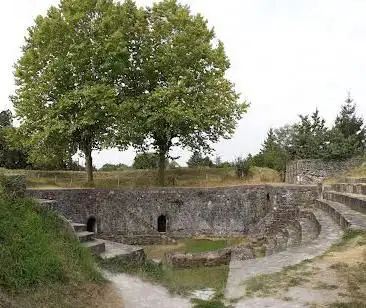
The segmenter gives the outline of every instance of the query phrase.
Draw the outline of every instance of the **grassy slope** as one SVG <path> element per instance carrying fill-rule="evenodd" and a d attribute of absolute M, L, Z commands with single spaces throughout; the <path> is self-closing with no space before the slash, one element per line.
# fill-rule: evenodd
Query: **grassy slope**
<path fill-rule="evenodd" d="M 238 185 L 248 183 L 256 183 L 277 182 L 281 181 L 279 174 L 273 169 L 253 167 L 251 176 L 247 179 L 238 179 L 233 168 L 199 168 L 195 169 L 185 168 L 171 169 L 166 171 L 166 186 L 189 187 L 225 186 L 227 185 Z M 116 188 L 156 187 L 156 170 L 142 170 L 128 169 L 123 171 L 101 172 L 98 171 L 94 173 L 95 187 Z M 48 171 L 26 170 L 12 170 L 8 172 L 27 174 L 27 187 L 43 187 L 47 186 L 60 187 L 84 187 L 86 184 L 86 173 L 81 171 L 80 172 L 72 171 Z"/>
<path fill-rule="evenodd" d="M 98 307 L 96 304 L 100 298 L 100 291 L 104 291 L 110 294 L 113 292 L 95 268 L 94 261 L 89 253 L 72 235 L 65 232 L 62 221 L 54 214 L 42 212 L 33 200 L 8 200 L 0 199 L 0 302 L 9 307 Z"/>

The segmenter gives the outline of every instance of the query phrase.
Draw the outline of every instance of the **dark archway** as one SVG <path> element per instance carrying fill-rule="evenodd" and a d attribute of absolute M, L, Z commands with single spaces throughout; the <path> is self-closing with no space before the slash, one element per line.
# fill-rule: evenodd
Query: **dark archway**
<path fill-rule="evenodd" d="M 167 230 L 167 220 L 165 215 L 160 215 L 158 218 L 158 232 L 166 232 Z"/>
<path fill-rule="evenodd" d="M 87 223 L 87 230 L 88 232 L 92 232 L 96 233 L 97 229 L 96 231 L 96 218 L 93 216 L 92 216 L 88 218 Z"/>
<path fill-rule="evenodd" d="M 268 202 L 269 200 L 270 202 L 270 194 L 268 192 L 266 196 Z"/>

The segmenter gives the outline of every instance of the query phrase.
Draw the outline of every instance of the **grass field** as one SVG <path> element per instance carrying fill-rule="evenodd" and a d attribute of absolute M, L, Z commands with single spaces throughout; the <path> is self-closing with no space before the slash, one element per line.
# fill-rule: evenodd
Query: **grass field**
<path fill-rule="evenodd" d="M 190 252 L 193 253 L 198 252 L 213 251 L 236 245 L 245 242 L 247 239 L 244 237 L 231 237 L 229 238 L 211 239 L 205 238 L 199 239 L 193 238 L 177 240 L 177 244 L 167 245 L 148 245 L 144 246 L 145 252 L 149 258 L 156 259 L 163 259 L 166 252 L 179 252 L 186 253 Z"/>
<path fill-rule="evenodd" d="M 101 266 L 113 272 L 122 272 L 137 276 L 144 280 L 163 285 L 172 292 L 182 295 L 188 295 L 192 291 L 210 288 L 216 290 L 217 294 L 222 294 L 225 288 L 229 267 L 228 265 L 209 267 L 192 268 L 182 269 L 175 269 L 167 266 L 148 263 L 138 266 L 131 264 L 122 263 L 117 260 L 111 259 L 113 260 L 101 261 Z"/>
<path fill-rule="evenodd" d="M 166 186 L 175 187 L 205 187 L 224 186 L 257 183 L 282 182 L 279 173 L 269 168 L 252 167 L 251 176 L 245 179 L 241 179 L 237 178 L 234 168 L 196 168 L 198 169 L 183 168 L 171 169 L 166 171 Z M 138 188 L 157 187 L 157 170 L 143 170 L 127 169 L 122 171 L 103 172 L 99 171 L 94 172 L 94 177 L 95 187 L 104 188 Z M 87 182 L 86 173 L 82 171 L 50 171 L 28 170 L 6 170 L 5 172 L 14 174 L 25 174 L 27 179 L 27 187 L 87 187 Z"/>

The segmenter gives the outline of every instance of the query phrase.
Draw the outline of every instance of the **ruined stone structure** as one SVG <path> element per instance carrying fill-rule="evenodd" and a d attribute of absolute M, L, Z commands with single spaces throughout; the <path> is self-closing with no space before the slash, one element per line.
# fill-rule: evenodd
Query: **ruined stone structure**
<path fill-rule="evenodd" d="M 326 161 L 318 159 L 295 160 L 290 162 L 286 165 L 286 183 L 293 184 L 315 184 L 320 183 L 326 178 L 334 176 L 338 176 L 350 169 L 358 167 L 365 161 L 361 158 L 353 158 L 353 159 L 341 161 L 329 160 L 331 161 Z"/>
<path fill-rule="evenodd" d="M 305 186 L 247 185 L 238 187 L 212 188 L 195 188 L 136 190 L 75 189 L 37 190 L 29 190 L 28 194 L 37 198 L 57 200 L 57 203 L 49 203 L 50 209 L 58 211 L 68 219 L 80 223 L 89 224 L 91 219 L 96 222 L 96 228 L 98 235 L 104 238 L 124 243 L 132 243 L 130 238 L 144 240 L 144 243 L 139 242 L 135 244 L 146 244 L 147 239 L 152 242 L 162 240 L 161 234 L 177 237 L 183 237 L 201 234 L 217 236 L 222 236 L 247 233 L 250 227 L 270 212 L 279 208 L 293 208 L 299 206 L 307 206 L 315 201 L 320 195 L 320 188 L 316 186 Z"/>

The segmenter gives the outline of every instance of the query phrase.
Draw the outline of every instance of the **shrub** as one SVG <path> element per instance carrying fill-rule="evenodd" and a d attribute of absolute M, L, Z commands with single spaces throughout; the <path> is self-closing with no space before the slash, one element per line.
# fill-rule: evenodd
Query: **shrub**
<path fill-rule="evenodd" d="M 26 188 L 26 176 L 24 175 L 5 175 L 4 173 L 0 173 L 0 194 L 5 198 L 25 197 L 24 196 Z"/>

